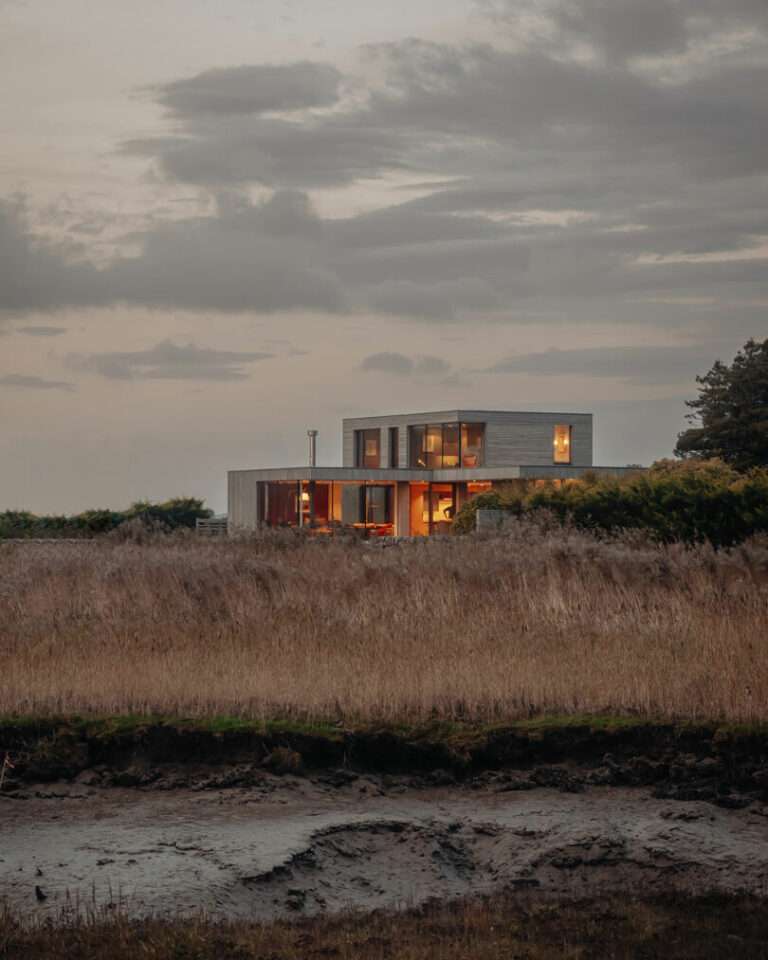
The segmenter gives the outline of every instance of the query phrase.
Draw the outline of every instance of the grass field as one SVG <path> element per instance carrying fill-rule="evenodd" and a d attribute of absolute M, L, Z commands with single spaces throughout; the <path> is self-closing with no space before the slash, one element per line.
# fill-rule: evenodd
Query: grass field
<path fill-rule="evenodd" d="M 0 545 L 0 713 L 25 715 L 93 713 L 403 722 L 449 719 L 489 722 L 552 713 L 598 713 L 753 722 L 768 720 L 768 644 L 768 542 L 754 540 L 730 552 L 620 540 L 601 541 L 584 534 L 523 524 L 507 536 L 483 540 L 458 537 L 385 546 L 277 535 L 258 540 L 222 541 L 170 537 L 139 543 L 102 540 L 79 543 Z"/>

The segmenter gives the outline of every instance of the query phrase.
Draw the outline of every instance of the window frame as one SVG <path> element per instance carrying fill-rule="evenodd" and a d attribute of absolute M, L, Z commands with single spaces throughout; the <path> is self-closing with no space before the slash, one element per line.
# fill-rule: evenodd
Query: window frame
<path fill-rule="evenodd" d="M 354 444 L 355 464 L 355 468 L 372 469 L 380 469 L 381 465 L 381 428 L 371 428 L 355 430 L 355 440 Z M 368 462 L 369 456 L 366 452 L 367 441 L 375 439 L 376 448 L 375 462 Z M 369 459 L 373 460 L 375 456 L 371 455 Z"/>
<path fill-rule="evenodd" d="M 571 465 L 573 456 L 572 449 L 573 428 L 572 424 L 555 424 L 553 427 L 553 464 L 561 466 L 566 465 Z M 558 439 L 564 435 L 564 442 L 561 447 Z"/>
<path fill-rule="evenodd" d="M 487 424 L 483 421 L 450 421 L 439 423 L 408 424 L 408 465 L 410 469 L 471 469 L 484 466 L 485 454 L 485 437 Z M 465 467 L 463 462 L 465 453 L 465 430 L 468 426 L 480 428 L 480 442 L 476 448 L 478 462 L 471 467 Z M 446 431 L 450 431 L 456 438 L 449 442 L 458 449 L 458 453 L 449 455 L 456 463 L 445 465 Z M 428 450 L 428 436 L 434 437 L 438 428 L 440 432 L 439 452 L 435 443 L 435 450 Z M 416 442 L 419 434 L 421 438 L 420 445 Z"/>

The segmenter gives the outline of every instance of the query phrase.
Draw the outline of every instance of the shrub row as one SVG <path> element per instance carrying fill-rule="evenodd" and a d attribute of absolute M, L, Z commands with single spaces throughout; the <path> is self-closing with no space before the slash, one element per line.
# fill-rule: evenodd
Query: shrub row
<path fill-rule="evenodd" d="M 560 521 L 574 523 L 578 528 L 610 532 L 639 528 L 660 542 L 709 542 L 718 547 L 734 545 L 757 533 L 768 532 L 768 469 L 758 468 L 742 474 L 718 460 L 677 462 L 662 459 L 648 470 L 620 478 L 603 477 L 588 473 L 579 480 L 538 484 L 528 481 L 514 482 L 476 497 L 461 508 L 453 522 L 456 532 L 469 532 L 475 528 L 475 513 L 478 508 L 504 509 L 520 516 L 546 510 Z"/>
<path fill-rule="evenodd" d="M 72 516 L 60 515 L 39 516 L 26 511 L 7 511 L 0 514 L 0 538 L 33 538 L 88 537 L 111 532 L 130 521 L 152 529 L 169 530 L 180 528 L 194 528 L 196 520 L 212 517 L 212 511 L 204 507 L 202 499 L 181 497 L 171 499 L 162 503 L 136 502 L 126 511 L 115 511 L 107 509 L 93 509 Z"/>

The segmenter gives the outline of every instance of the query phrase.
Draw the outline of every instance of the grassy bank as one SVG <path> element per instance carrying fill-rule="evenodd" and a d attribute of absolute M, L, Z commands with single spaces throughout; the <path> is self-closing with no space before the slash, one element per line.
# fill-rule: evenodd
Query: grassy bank
<path fill-rule="evenodd" d="M 733 722 L 768 721 L 768 649 L 764 643 L 768 606 L 768 545 L 755 541 L 732 551 L 598 540 L 589 535 L 523 524 L 509 536 L 495 539 L 458 538 L 380 546 L 279 536 L 244 542 L 159 539 L 147 544 L 99 542 L 0 546 L 0 713 L 22 715 L 89 713 L 259 718 L 282 717 L 295 722 L 358 723 L 456 721 L 499 723 L 542 713 L 606 713 L 668 719 L 715 719 Z"/>
<path fill-rule="evenodd" d="M 542 786 L 575 792 L 590 786 L 652 786 L 657 796 L 686 800 L 705 800 L 734 808 L 768 800 L 768 726 L 654 722 L 632 717 L 547 717 L 504 724 L 437 722 L 420 725 L 370 725 L 348 726 L 219 718 L 192 720 L 140 717 L 0 717 L 0 755 L 10 758 L 0 798 L 22 795 L 25 783 L 76 780 L 90 785 L 161 789 L 251 787 L 276 774 L 295 774 L 348 783 L 362 774 L 406 776 L 413 785 L 488 784 L 523 790 Z"/>
<path fill-rule="evenodd" d="M 268 924 L 214 924 L 201 919 L 174 923 L 158 921 L 91 920 L 60 927 L 24 927 L 0 912 L 0 956 L 7 960 L 50 960 L 64 956 L 76 960 L 94 960 L 108 955 L 113 960 L 184 958 L 207 960 L 224 957 L 252 960 L 337 957 L 341 960 L 469 960 L 507 960 L 512 957 L 528 960 L 608 958 L 615 960 L 664 957 L 691 960 L 758 960 L 768 957 L 768 913 L 764 902 L 746 897 L 674 897 L 549 903 L 516 894 L 512 897 L 426 908 L 405 913 L 339 917 Z"/>

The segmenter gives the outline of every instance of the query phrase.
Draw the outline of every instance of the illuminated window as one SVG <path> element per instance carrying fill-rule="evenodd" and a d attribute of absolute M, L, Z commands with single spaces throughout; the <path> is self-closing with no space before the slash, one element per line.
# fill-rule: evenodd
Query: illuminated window
<path fill-rule="evenodd" d="M 553 459 L 556 464 L 571 464 L 571 425 L 556 425 L 554 428 L 553 451 Z"/>
<path fill-rule="evenodd" d="M 461 423 L 461 465 L 466 468 L 482 466 L 484 461 L 483 451 L 485 428 L 485 423 Z"/>
<path fill-rule="evenodd" d="M 460 442 L 460 427 L 458 423 L 453 424 L 445 424 L 443 428 L 443 445 L 442 468 L 455 468 L 460 466 L 459 458 Z"/>
<path fill-rule="evenodd" d="M 417 425 L 409 427 L 409 466 L 413 468 L 440 469 L 463 467 L 468 468 L 483 466 L 483 448 L 485 423 L 448 423 Z"/>

